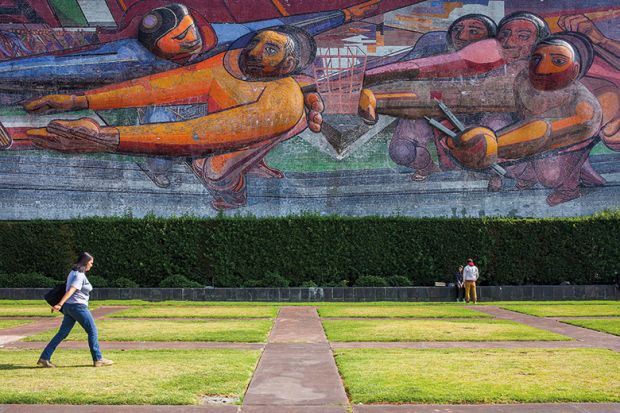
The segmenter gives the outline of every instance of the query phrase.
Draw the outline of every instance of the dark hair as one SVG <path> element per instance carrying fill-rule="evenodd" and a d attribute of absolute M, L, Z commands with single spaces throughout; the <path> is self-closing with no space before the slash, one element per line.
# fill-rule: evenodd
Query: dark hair
<path fill-rule="evenodd" d="M 266 31 L 272 31 L 284 34 L 293 42 L 292 48 L 287 47 L 287 52 L 295 58 L 296 66 L 294 70 L 289 74 L 299 74 L 314 61 L 316 54 L 317 47 L 314 38 L 306 31 L 298 27 L 289 25 L 283 25 L 260 30 L 258 33 Z"/>
<path fill-rule="evenodd" d="M 473 262 L 473 259 L 472 258 L 468 258 L 467 261 L 468 262 Z"/>
<path fill-rule="evenodd" d="M 550 35 L 550 30 L 548 25 L 543 18 L 533 13 L 529 12 L 522 11 L 518 11 L 510 14 L 501 19 L 497 26 L 498 28 L 497 33 L 501 32 L 502 27 L 508 23 L 515 20 L 525 20 L 533 23 L 537 30 L 537 39 L 539 40 L 544 38 Z"/>
<path fill-rule="evenodd" d="M 157 8 L 146 14 L 141 21 L 138 32 L 138 40 L 148 49 L 152 51 L 159 39 L 178 26 L 183 18 L 190 15 L 186 6 L 177 3 L 173 3 L 163 7 Z"/>
<path fill-rule="evenodd" d="M 497 27 L 495 22 L 489 17 L 485 15 L 476 13 L 464 15 L 458 18 L 451 23 L 447 30 L 447 43 L 452 49 L 453 45 L 451 33 L 454 29 L 457 24 L 462 21 L 472 19 L 477 20 L 484 24 L 489 34 L 488 38 L 495 37 L 497 32 Z"/>
<path fill-rule="evenodd" d="M 541 45 L 555 45 L 568 46 L 574 51 L 576 61 L 579 62 L 580 68 L 578 79 L 584 76 L 587 72 L 592 64 L 594 57 L 594 49 L 590 40 L 590 39 L 581 33 L 575 32 L 561 32 L 552 35 L 538 42 L 535 46 L 535 48 Z"/>
<path fill-rule="evenodd" d="M 92 259 L 93 261 L 93 256 L 87 252 L 82 252 L 78 257 L 75 264 L 74 264 L 72 270 L 80 272 L 84 272 L 86 268 L 86 266 Z"/>

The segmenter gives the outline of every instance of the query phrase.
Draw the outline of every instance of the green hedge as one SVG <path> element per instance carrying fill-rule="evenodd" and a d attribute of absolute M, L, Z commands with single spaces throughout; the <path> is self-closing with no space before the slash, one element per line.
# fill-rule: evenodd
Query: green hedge
<path fill-rule="evenodd" d="M 483 284 L 499 285 L 514 284 L 557 284 L 566 279 L 574 284 L 612 284 L 620 268 L 620 212 L 615 211 L 588 217 L 565 219 L 512 219 L 508 218 L 452 219 L 394 217 L 390 218 L 368 217 L 363 218 L 306 216 L 266 219 L 247 217 L 205 219 L 191 218 L 162 219 L 158 218 L 97 218 L 63 221 L 0 222 L 0 273 L 11 274 L 37 272 L 53 279 L 64 278 L 79 251 L 89 251 L 95 256 L 95 262 L 90 274 L 104 279 L 111 285 L 125 285 L 129 279 L 144 287 L 157 287 L 165 278 L 180 274 L 197 283 L 221 287 L 262 286 L 271 283 L 294 286 L 307 285 L 330 286 L 355 285 L 359 276 L 384 277 L 389 286 L 393 284 L 393 276 L 407 277 L 413 285 L 431 285 L 436 281 L 450 281 L 450 274 L 468 257 L 473 257 L 481 271 Z"/>

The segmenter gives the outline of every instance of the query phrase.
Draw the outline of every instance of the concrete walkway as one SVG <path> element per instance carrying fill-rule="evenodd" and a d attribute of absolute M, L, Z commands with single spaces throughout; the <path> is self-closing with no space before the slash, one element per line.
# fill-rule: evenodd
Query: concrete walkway
<path fill-rule="evenodd" d="M 312 307 L 282 307 L 276 320 L 263 354 L 245 396 L 242 413 L 299 412 L 344 413 L 349 404 L 331 350 L 324 333 L 316 309 Z"/>
<path fill-rule="evenodd" d="M 35 322 L 26 325 L 3 329 L 1 330 L 0 339 L 0 348 L 29 336 L 30 336 L 59 327 L 63 317 L 34 318 Z M 100 307 L 92 310 L 91 313 L 96 320 L 115 312 L 128 308 L 129 307 Z M 19 319 L 23 319 L 21 316 Z"/>
<path fill-rule="evenodd" d="M 589 344 L 593 347 L 606 348 L 620 352 L 620 337 L 564 323 L 551 318 L 533 316 L 507 310 L 492 306 L 476 306 L 471 308 L 491 315 L 498 319 L 513 321 L 556 333 L 570 337 L 581 343 Z"/>

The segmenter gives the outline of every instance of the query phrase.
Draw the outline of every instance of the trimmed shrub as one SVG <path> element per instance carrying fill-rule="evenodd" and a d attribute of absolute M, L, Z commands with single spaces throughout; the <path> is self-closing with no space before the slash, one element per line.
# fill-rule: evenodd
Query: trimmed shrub
<path fill-rule="evenodd" d="M 165 288 L 203 288 L 204 286 L 197 282 L 193 281 L 182 275 L 176 274 L 163 279 L 160 283 L 158 287 Z"/>
<path fill-rule="evenodd" d="M 386 278 L 386 279 L 388 286 L 394 287 L 405 286 L 411 286 L 411 281 L 410 279 L 404 276 L 395 275 L 397 276 L 391 276 Z"/>
<path fill-rule="evenodd" d="M 130 279 L 125 277 L 120 277 L 110 281 L 108 284 L 108 287 L 113 288 L 138 288 L 139 284 L 133 280 Z"/>
<path fill-rule="evenodd" d="M 264 277 L 252 279 L 247 280 L 244 285 L 246 287 L 289 287 L 290 283 L 289 279 L 285 278 L 279 274 L 274 272 L 267 272 Z"/>
<path fill-rule="evenodd" d="M 87 275 L 87 278 L 94 288 L 106 288 L 110 286 L 110 284 L 108 280 L 103 277 L 94 275 Z"/>
<path fill-rule="evenodd" d="M 471 255 L 481 272 L 481 283 L 494 285 L 555 284 L 568 280 L 573 284 L 613 284 L 620 269 L 620 210 L 586 217 L 554 219 L 477 218 L 453 219 L 444 218 L 304 216 L 261 219 L 250 217 L 222 217 L 207 219 L 188 217 L 169 219 L 149 217 L 143 218 L 92 218 L 62 221 L 0 221 L 0 272 L 8 274 L 36 272 L 53 279 L 64 279 L 79 252 L 87 251 L 93 254 L 96 264 L 87 276 L 103 277 L 112 286 L 114 279 L 121 275 L 143 287 L 157 287 L 165 278 L 177 274 L 191 274 L 191 281 L 221 287 L 301 285 L 309 281 L 319 286 L 342 286 L 345 281 L 352 285 L 360 276 L 375 276 L 387 279 L 395 275 L 406 276 L 415 285 L 433 285 L 440 275 L 452 274 L 458 265 Z"/>
<path fill-rule="evenodd" d="M 381 277 L 368 275 L 369 276 L 362 276 L 358 277 L 355 283 L 355 286 L 360 287 L 388 287 L 388 282 L 385 278 Z"/>
<path fill-rule="evenodd" d="M 0 288 L 43 288 L 52 287 L 64 281 L 61 280 L 55 280 L 38 273 L 35 272 L 31 273 L 5 274 L 0 274 Z"/>

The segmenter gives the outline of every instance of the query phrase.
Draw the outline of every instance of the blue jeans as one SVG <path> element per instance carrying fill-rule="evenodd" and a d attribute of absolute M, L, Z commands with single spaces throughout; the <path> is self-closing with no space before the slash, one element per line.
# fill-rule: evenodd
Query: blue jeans
<path fill-rule="evenodd" d="M 86 305 L 82 304 L 65 304 L 62 308 L 64 314 L 64 318 L 58 332 L 47 345 L 41 355 L 41 359 L 49 360 L 57 347 L 69 334 L 77 321 L 84 329 L 88 335 L 88 342 L 93 361 L 102 360 L 102 355 L 99 348 L 98 335 L 98 331 L 91 313 Z"/>

